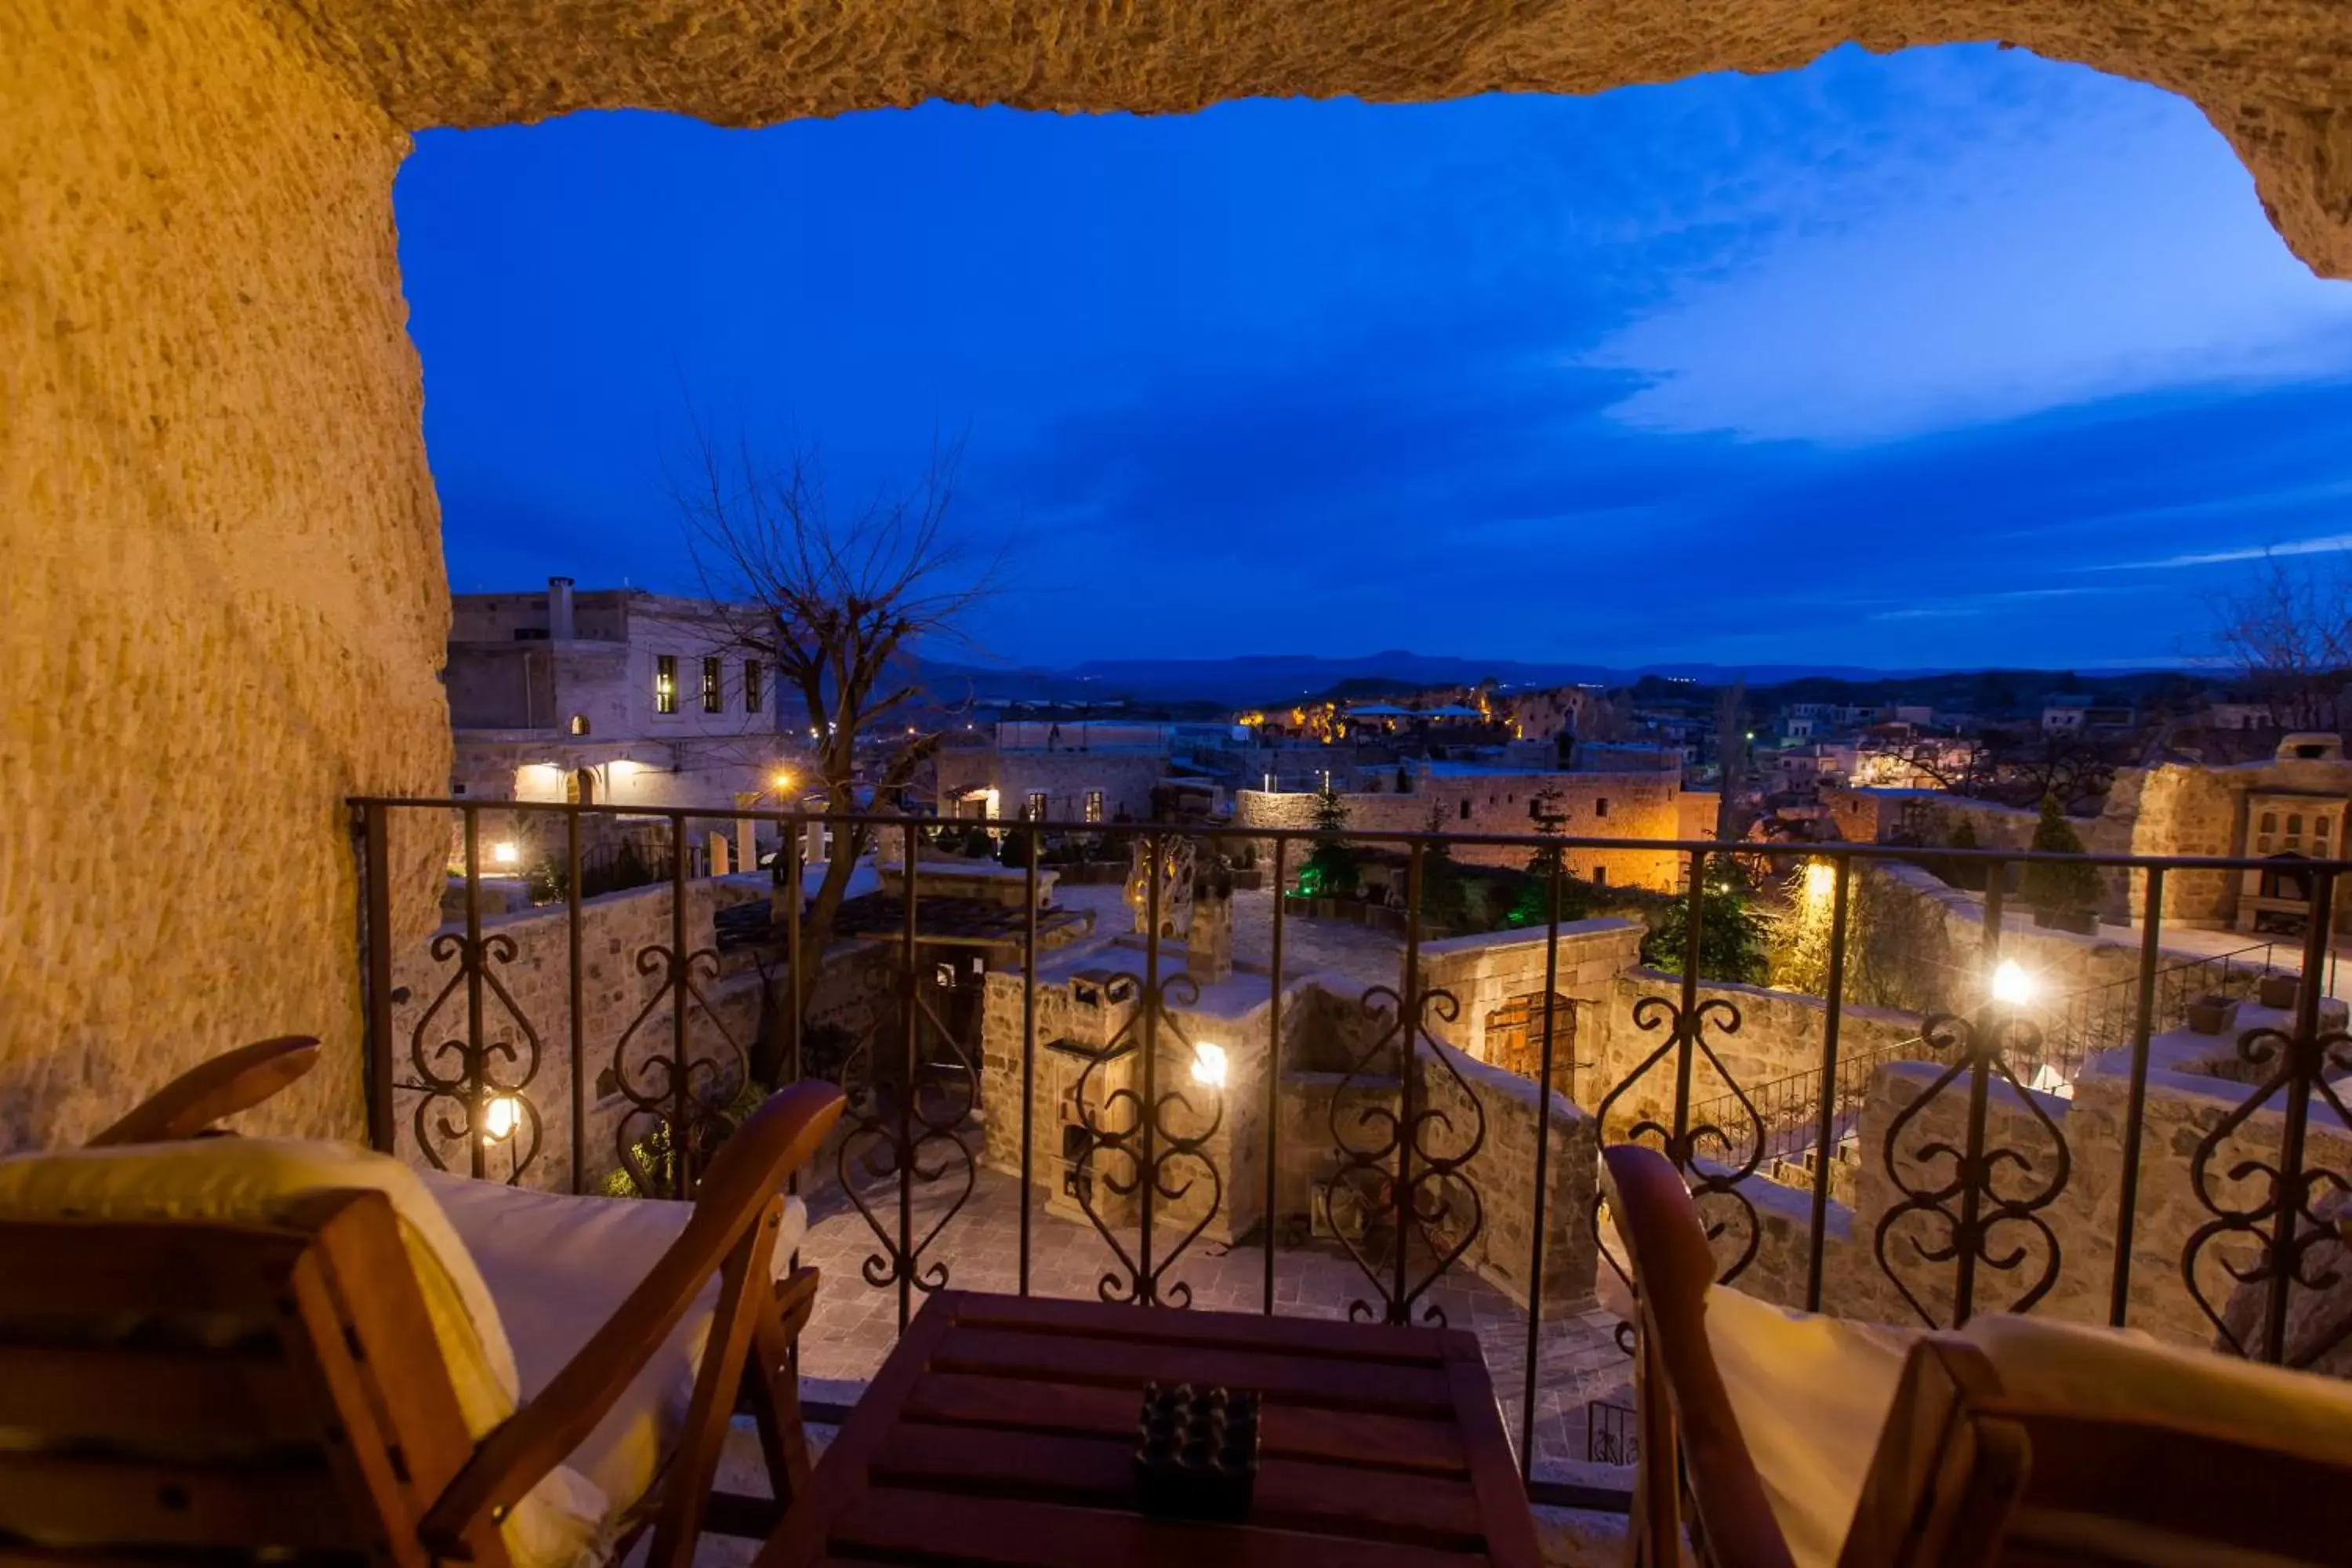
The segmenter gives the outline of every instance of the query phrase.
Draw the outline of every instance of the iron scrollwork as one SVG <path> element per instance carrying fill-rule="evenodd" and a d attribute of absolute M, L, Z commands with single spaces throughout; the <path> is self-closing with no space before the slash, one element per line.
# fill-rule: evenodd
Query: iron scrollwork
<path fill-rule="evenodd" d="M 1106 1270 L 1097 1284 L 1102 1300 L 1189 1308 L 1194 1296 L 1189 1281 L 1166 1279 L 1170 1269 L 1201 1237 L 1223 1205 L 1223 1179 L 1208 1147 L 1223 1125 L 1223 1096 L 1216 1091 L 1206 1121 L 1181 1088 L 1143 1089 L 1127 1082 L 1100 1093 L 1101 1073 L 1123 1062 L 1140 1063 L 1151 1034 L 1147 1020 L 1153 1020 L 1178 1043 L 1181 1061 L 1196 1060 L 1197 1047 L 1167 1005 L 1197 1005 L 1199 986 L 1190 974 L 1180 972 L 1141 990 L 1139 1004 L 1101 1049 L 1092 1053 L 1073 1086 L 1082 1135 L 1074 1161 L 1073 1194 L 1079 1207 L 1118 1260 L 1119 1270 Z M 1169 1248 L 1155 1255 L 1149 1228 L 1159 1203 L 1181 1203 L 1205 1183 L 1208 1201 L 1197 1218 Z M 1118 1199 L 1140 1199 L 1142 1243 L 1131 1252 L 1093 1199 L 1097 1186 Z"/>
<path fill-rule="evenodd" d="M 2332 1080 L 2352 1073 L 2352 1037 L 2338 1029 L 2303 1037 L 2267 1026 L 2245 1032 L 2235 1050 L 2257 1081 L 2247 1096 L 2199 1142 L 2190 1163 L 2191 1187 L 2200 1204 L 2215 1217 L 2193 1231 L 2182 1252 L 2182 1269 L 2187 1289 L 2226 1343 L 2241 1355 L 2275 1361 L 2290 1359 L 2284 1334 L 2284 1301 L 2266 1300 L 2261 1342 L 2250 1345 L 2224 1303 L 2219 1309 L 2198 1281 L 2200 1258 L 2208 1247 L 2219 1245 L 2214 1262 L 2238 1286 L 2265 1284 L 2272 1298 L 2291 1289 L 2325 1289 L 2337 1283 L 2338 1273 L 2314 1258 L 2314 1250 L 2336 1237 L 2333 1221 L 2320 1210 L 2332 1195 L 2352 1190 L 2347 1173 L 2305 1163 L 2311 1098 L 2316 1095 L 2344 1125 L 2352 1126 L 2352 1113 Z M 2227 1143 L 2242 1133 L 2254 1117 L 2275 1100 L 2283 1100 L 2276 1159 L 2242 1156 L 2227 1168 L 2228 1191 L 2217 1181 L 2214 1165 Z M 2305 1363 L 2336 1342 L 2302 1348 L 2292 1359 Z M 2241 1262 L 2249 1248 L 2229 1245 L 2231 1238 L 2256 1244 L 2251 1261 Z"/>
<path fill-rule="evenodd" d="M 1672 1060 L 1676 1082 L 1676 1104 L 1668 1121 L 1646 1112 L 1625 1131 L 1625 1141 L 1654 1143 L 1683 1173 L 1711 1243 L 1738 1226 L 1744 1239 L 1737 1254 L 1717 1275 L 1721 1283 L 1737 1279 L 1754 1260 L 1762 1238 L 1758 1213 L 1742 1187 L 1762 1164 L 1768 1142 L 1766 1121 L 1743 1085 L 1720 1058 L 1707 1038 L 1710 1026 L 1724 1036 L 1737 1035 L 1743 1022 L 1738 1004 L 1726 997 L 1694 998 L 1686 1007 L 1660 994 L 1639 997 L 1631 1013 L 1635 1027 L 1664 1037 L 1603 1099 L 1595 1113 L 1595 1121 L 1607 1130 L 1612 1110 L 1654 1068 Z M 1727 1090 L 1707 1103 L 1734 1105 L 1748 1126 L 1740 1138 L 1715 1120 L 1689 1121 L 1692 1069 L 1701 1061 L 1711 1067 Z M 1600 1233 L 1603 1199 L 1596 1199 L 1592 1220 L 1601 1258 L 1630 1291 L 1633 1284 Z M 1630 1354 L 1634 1345 L 1631 1324 L 1621 1322 L 1615 1333 L 1620 1348 Z"/>
<path fill-rule="evenodd" d="M 508 1183 L 517 1184 L 540 1154 L 542 1129 L 541 1115 L 526 1091 L 537 1077 L 542 1051 L 539 1036 L 493 966 L 511 964 L 519 951 L 512 938 L 501 932 L 470 938 L 461 931 L 446 931 L 434 937 L 427 952 L 436 963 L 456 963 L 447 979 L 419 1016 L 412 1031 L 409 1054 L 415 1079 L 399 1086 L 422 1094 L 413 1111 L 412 1126 L 419 1150 L 436 1169 L 448 1169 L 441 1149 L 453 1142 L 468 1149 L 468 1173 L 482 1175 L 486 1149 L 503 1145 L 511 1152 Z M 465 1034 L 448 1035 L 427 1046 L 436 1018 L 463 987 L 478 986 L 511 1020 L 512 1035 L 491 1038 L 489 1026 L 476 1023 L 471 991 Z M 493 1120 L 497 1104 L 510 1108 L 503 1129 Z M 439 1070 L 455 1057 L 452 1070 Z"/>
<path fill-rule="evenodd" d="M 886 957 L 864 966 L 854 1046 L 841 1062 L 840 1083 L 847 1103 L 835 1165 L 840 1189 L 870 1229 L 880 1248 L 866 1257 L 859 1272 L 875 1289 L 900 1288 L 902 1318 L 909 1291 L 933 1292 L 948 1285 L 950 1269 L 943 1259 L 924 1264 L 924 1254 L 972 1194 L 978 1178 L 977 1159 L 964 1134 L 974 1129 L 981 1083 L 972 1055 L 956 1037 L 917 982 L 916 1009 L 919 1025 L 927 1020 L 942 1054 L 887 1068 L 880 1045 L 892 1010 L 884 1005 L 898 994 L 902 971 Z M 962 1179 L 950 1204 L 919 1237 L 911 1227 L 911 1194 L 916 1185 L 929 1187 L 958 1175 Z M 900 1226 L 887 1225 L 859 1188 L 879 1183 L 894 1184 L 903 1200 Z"/>
<path fill-rule="evenodd" d="M 637 950 L 634 963 L 639 974 L 660 978 L 614 1047 L 612 1087 L 629 1103 L 615 1130 L 616 1152 L 624 1171 L 641 1195 L 674 1198 L 689 1197 L 708 1158 L 736 1127 L 733 1101 L 748 1078 L 748 1057 L 702 989 L 719 973 L 716 949 L 688 950 L 682 958 L 667 944 L 655 943 Z M 665 1003 L 687 1008 L 688 1038 L 698 1010 L 726 1053 L 723 1057 L 654 1047 L 632 1054 L 633 1041 Z"/>
<path fill-rule="evenodd" d="M 1429 1034 L 1430 1019 L 1449 1023 L 1458 1017 L 1458 1004 L 1452 993 L 1434 989 L 1420 993 L 1410 1011 L 1395 989 L 1383 985 L 1368 989 L 1358 1002 L 1360 1016 L 1373 1026 L 1362 1048 L 1352 1052 L 1329 1110 L 1329 1124 L 1339 1165 L 1318 1191 L 1325 1224 L 1371 1282 L 1380 1301 L 1359 1299 L 1349 1304 L 1351 1320 L 1410 1323 L 1415 1305 L 1472 1247 L 1484 1229 L 1483 1200 L 1464 1171 L 1484 1147 L 1488 1128 L 1482 1100 Z M 1414 1073 L 1423 1040 L 1470 1112 L 1466 1136 L 1450 1110 L 1416 1094 Z M 1373 1070 L 1392 1051 L 1400 1110 L 1380 1101 L 1357 1104 L 1350 1091 L 1388 1075 Z M 1388 1279 L 1339 1212 L 1343 1202 L 1369 1237 L 1382 1224 L 1389 1232 Z M 1422 1321 L 1443 1327 L 1447 1322 L 1442 1305 L 1433 1301 L 1423 1307 Z M 1410 1259 L 1416 1240 L 1430 1261 L 1417 1275 Z M 1349 1122 L 1369 1137 L 1349 1137 Z M 1436 1135 L 1454 1146 L 1440 1148 Z"/>
<path fill-rule="evenodd" d="M 2071 1172 L 2071 1152 L 2063 1131 L 2009 1064 L 2041 1060 L 2042 1034 L 2029 1019 L 2005 1013 L 1969 1018 L 1944 1013 L 1925 1019 L 1920 1037 L 1930 1052 L 1953 1058 L 1927 1087 L 1891 1120 L 1879 1151 L 1886 1174 L 1902 1199 L 1889 1207 L 1875 1229 L 1873 1249 L 1880 1268 L 1922 1321 L 1933 1327 L 1947 1327 L 1912 1289 L 1889 1250 L 1899 1238 L 1917 1262 L 1956 1268 L 1950 1326 L 1959 1326 L 1974 1312 L 1978 1267 L 2017 1275 L 2037 1255 L 2042 1265 L 2032 1281 L 2000 1310 L 2029 1311 L 2056 1284 L 2062 1258 L 2059 1238 L 2042 1214 L 2066 1188 Z M 2051 1147 L 2045 1175 L 2028 1150 L 1988 1143 L 1989 1093 L 1995 1083 L 2007 1086 L 2046 1137 Z M 1959 1145 L 1933 1134 L 1906 1150 L 1905 1134 L 1950 1089 L 1964 1083 L 1968 1093 L 1965 1133 Z"/>

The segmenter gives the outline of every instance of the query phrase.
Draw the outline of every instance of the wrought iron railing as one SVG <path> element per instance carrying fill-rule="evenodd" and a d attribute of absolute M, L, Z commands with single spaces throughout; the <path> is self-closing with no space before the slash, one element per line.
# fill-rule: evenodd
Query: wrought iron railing
<path fill-rule="evenodd" d="M 2026 1090 L 2047 1037 L 2032 1008 L 1995 1001 L 1985 984 L 2004 952 L 2002 852 L 1946 852 L 1990 862 L 1977 949 L 1971 1002 L 1925 1017 L 1916 1045 L 1850 1052 L 1842 1040 L 1853 881 L 1889 853 L 1878 847 L 1349 832 L 1405 858 L 1404 931 L 1370 979 L 1295 963 L 1287 886 L 1327 837 L 1311 830 L 1133 823 L 1023 830 L 1008 868 L 926 858 L 930 822 L 898 817 L 828 819 L 835 830 L 877 836 L 919 874 L 845 910 L 832 952 L 803 954 L 811 903 L 797 813 L 664 810 L 674 847 L 712 832 L 782 837 L 773 880 L 700 879 L 694 857 L 673 851 L 664 886 L 600 900 L 583 893 L 583 841 L 612 807 L 372 798 L 353 802 L 366 987 L 368 1123 L 376 1146 L 493 1179 L 683 1196 L 761 1086 L 811 1073 L 839 1080 L 852 1101 L 827 1171 L 869 1237 L 861 1268 L 825 1291 L 880 1291 L 902 1328 L 922 1296 L 982 1271 L 954 1234 L 984 1169 L 1017 1184 L 1014 1289 L 1032 1293 L 1034 1219 L 1048 1203 L 1077 1215 L 1108 1260 L 1084 1289 L 1104 1300 L 1181 1309 L 1209 1263 L 1254 1258 L 1247 1306 L 1443 1324 L 1476 1285 L 1524 1313 L 1497 1341 L 1493 1312 L 1470 1313 L 1495 1359 L 1517 1366 L 1519 1458 L 1539 1499 L 1622 1507 L 1625 1495 L 1535 1473 L 1545 1353 L 1589 1306 L 1601 1249 L 1597 1152 L 1601 1138 L 1653 1143 L 1681 1168 L 1715 1234 L 1721 1278 L 1804 1309 L 1864 1311 L 1896 1297 L 1923 1322 L 1951 1325 L 1984 1310 L 2062 1310 L 2118 1324 L 2142 1321 L 2152 1277 L 2168 1275 L 2224 1344 L 2270 1362 L 2311 1359 L 2288 1335 L 2291 1299 L 2332 1286 L 2333 1198 L 2352 1184 L 2352 1037 L 2321 984 L 2307 984 L 2194 1081 L 2222 1110 L 2150 1135 L 2152 1042 L 2167 1024 L 2162 911 L 2167 878 L 2234 878 L 2254 859 L 2070 857 L 2137 870 L 2144 900 L 2129 1020 L 2106 1064 L 2120 1091 L 2116 1178 L 2086 1184 L 2063 1117 Z M 1744 993 L 1697 974 L 1628 974 L 1638 926 L 1561 919 L 1581 856 L 1641 856 L 1657 886 L 1679 889 L 1680 952 L 1706 954 L 1707 890 L 1748 864 L 1817 860 L 1829 937 L 1808 1067 L 1740 1081 Z M 1459 943 L 1425 942 L 1422 905 L 1439 858 L 1472 846 L 1538 857 L 1541 917 L 1494 939 L 1528 946 L 1524 994 L 1508 998 L 1529 1058 L 1514 1072 L 1481 1058 L 1486 1023 Z M 1069 830 L 1130 848 L 1137 933 L 1073 948 L 1076 917 L 1041 901 L 1049 837 Z M 1830 1160 L 1815 1160 L 1804 1220 L 1790 1229 L 1757 1176 L 1775 1152 L 1861 1137 L 1878 1206 L 1832 1228 Z M 1248 843 L 1268 868 L 1263 942 L 1236 963 L 1219 949 L 1223 861 Z M 1295 1305 L 1279 1287 L 1302 1250 L 1353 1270 L 1344 1300 Z M 558 861 L 560 898 L 517 915 L 499 866 L 537 856 Z M 484 841 L 484 813 L 530 821 L 533 844 L 514 855 Z M 458 915 L 434 930 L 442 846 L 456 843 Z M 2331 921 L 2309 921 L 2296 973 L 2327 973 Z M 1566 1060 L 1602 1067 L 1583 1106 L 1555 1091 Z M 2315 910 L 2330 912 L 2345 862 L 2310 862 Z M 2179 1205 L 2142 1205 L 2156 1182 L 2194 1205 L 2194 1229 L 2169 1240 Z M 961 874 L 982 897 L 937 892 Z"/>
<path fill-rule="evenodd" d="M 1833 1096 L 1826 1109 L 1822 1102 L 1823 1068 L 1816 1066 L 1765 1080 L 1751 1089 L 1727 1093 L 1695 1104 L 1691 1117 L 1696 1123 L 1721 1125 L 1739 1121 L 1744 1111 L 1753 1110 L 1753 1126 L 1763 1140 L 1759 1167 L 1803 1163 L 1823 1146 L 1834 1154 L 1855 1132 L 1859 1116 L 1877 1068 L 1889 1062 L 1927 1059 L 1929 1044 L 1922 1035 L 1844 1057 L 1835 1066 Z"/>

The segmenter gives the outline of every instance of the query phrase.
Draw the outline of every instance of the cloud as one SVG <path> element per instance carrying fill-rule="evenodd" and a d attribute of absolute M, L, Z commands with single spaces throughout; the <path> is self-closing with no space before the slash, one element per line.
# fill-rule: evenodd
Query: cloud
<path fill-rule="evenodd" d="M 2209 566 L 2256 561 L 2270 558 L 2352 552 L 2352 534 L 2336 534 L 2267 545 L 2179 554 L 2155 559 L 2107 563 L 2092 569 L 2119 571 Z"/>
<path fill-rule="evenodd" d="M 1578 363 L 1639 374 L 1646 384 L 1611 411 L 1625 426 L 1651 432 L 1728 430 L 1748 438 L 1869 443 L 2165 387 L 2275 384 L 2352 374 L 2352 285 L 2315 279 L 2268 226 L 2243 166 L 2192 105 L 2150 88 L 2016 55 L 1905 56 L 1872 68 L 1920 89 L 1906 136 L 1883 144 L 1878 123 L 1836 112 L 1857 67 L 1844 60 L 1823 65 L 1820 117 L 1806 122 L 1808 166 L 1751 193 L 1753 226 L 1729 245 L 1716 273 L 1690 278 L 1666 302 L 1610 332 Z M 2009 101 L 1996 84 L 2021 79 L 2032 96 Z"/>

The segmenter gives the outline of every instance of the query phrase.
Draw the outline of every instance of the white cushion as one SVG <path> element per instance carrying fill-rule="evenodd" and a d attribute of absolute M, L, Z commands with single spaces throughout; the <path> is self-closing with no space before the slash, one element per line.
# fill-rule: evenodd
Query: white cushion
<path fill-rule="evenodd" d="M 1900 1378 L 1905 1356 L 1917 1331 L 1784 1310 L 1718 1284 L 1708 1290 L 1704 1315 L 1708 1342 L 1747 1448 L 1797 1568 L 1826 1568 L 1837 1561 Z"/>
<path fill-rule="evenodd" d="M 363 1188 L 387 1195 L 467 1430 L 478 1441 L 513 1414 L 522 1384 L 491 1288 L 423 1180 L 400 1161 L 349 1145 L 305 1141 L 218 1138 L 179 1142 L 118 1146 L 0 1159 L 0 1217 L 222 1221 L 266 1224 L 282 1218 L 299 1201 L 320 1192 Z M 604 1494 L 567 1467 L 559 1467 L 511 1512 L 500 1530 L 519 1568 L 569 1568 L 591 1544 L 609 1506 Z"/>
<path fill-rule="evenodd" d="M 526 1402 L 547 1385 L 619 1307 L 682 1232 L 693 1210 L 688 1203 L 539 1193 L 430 1172 L 424 1179 L 481 1272 L 512 1339 L 521 1395 Z M 688 1315 L 568 1462 L 608 1496 L 618 1516 L 648 1495 L 688 1411 L 694 1381 L 716 1313 L 718 1284 L 715 1276 Z M 790 1200 L 774 1252 L 774 1277 L 782 1279 L 807 1226 L 806 1207 L 797 1198 Z"/>
<path fill-rule="evenodd" d="M 1789 1311 L 1718 1285 L 1708 1290 L 1705 1319 L 1709 1343 L 1749 1454 L 1798 1568 L 1834 1564 L 1848 1531 L 1911 1345 L 1922 1331 Z M 2084 1412 L 2200 1429 L 2352 1465 L 2352 1386 L 2339 1380 L 2258 1364 L 2209 1352 L 2163 1345 L 2144 1333 L 1996 1313 L 1973 1319 L 1959 1333 L 1985 1352 L 2010 1394 Z M 2104 1524 L 2090 1521 L 2074 1532 L 2083 1541 L 2095 1540 Z"/>

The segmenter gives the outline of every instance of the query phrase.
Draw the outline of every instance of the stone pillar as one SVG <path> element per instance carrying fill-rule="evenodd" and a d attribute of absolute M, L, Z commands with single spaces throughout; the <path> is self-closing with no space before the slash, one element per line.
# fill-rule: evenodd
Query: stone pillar
<path fill-rule="evenodd" d="M 723 831 L 711 829 L 707 836 L 708 850 L 708 874 L 713 878 L 730 874 L 730 840 Z"/>
<path fill-rule="evenodd" d="M 1231 977 L 1233 971 L 1233 916 L 1230 892 L 1205 887 L 1197 890 L 1191 908 L 1191 921 L 1187 936 L 1187 969 L 1197 983 L 1209 985 Z"/>

